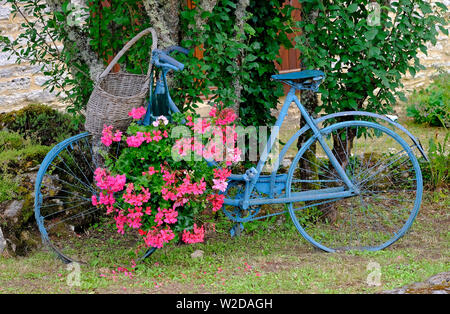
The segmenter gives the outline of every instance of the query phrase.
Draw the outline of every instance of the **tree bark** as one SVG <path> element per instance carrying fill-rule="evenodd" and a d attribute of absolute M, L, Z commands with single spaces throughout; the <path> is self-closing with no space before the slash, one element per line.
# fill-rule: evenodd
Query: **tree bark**
<path fill-rule="evenodd" d="M 246 22 L 247 10 L 251 0 L 239 0 L 235 13 L 237 31 L 235 37 L 237 42 L 241 42 L 245 39 L 245 35 L 244 26 Z M 240 52 L 236 58 L 234 63 L 235 69 L 235 75 L 233 81 L 233 86 L 235 93 L 236 98 L 234 104 L 233 109 L 239 117 L 239 111 L 241 100 L 241 95 L 243 87 L 240 78 L 240 73 L 239 69 L 242 65 L 242 61 L 244 57 L 243 53 L 243 49 L 239 49 Z"/>
<path fill-rule="evenodd" d="M 146 12 L 149 17 L 152 26 L 156 31 L 158 35 L 158 48 L 163 49 L 173 45 L 178 45 L 180 41 L 179 31 L 180 33 L 179 23 L 180 1 L 176 0 L 144 0 L 143 2 Z"/>
<path fill-rule="evenodd" d="M 70 25 L 64 22 L 63 27 L 66 32 L 67 32 L 69 41 L 68 39 L 62 44 L 66 45 L 70 45 L 76 47 L 74 50 L 78 52 L 77 59 L 81 61 L 86 64 L 89 68 L 90 72 L 90 78 L 94 81 L 96 81 L 97 77 L 101 74 L 104 68 L 102 60 L 98 57 L 96 53 L 91 47 L 89 43 L 90 40 L 88 31 L 79 26 L 75 25 Z M 64 14 L 62 8 L 63 2 L 56 0 L 45 0 L 50 9 L 54 12 L 60 12 Z"/>

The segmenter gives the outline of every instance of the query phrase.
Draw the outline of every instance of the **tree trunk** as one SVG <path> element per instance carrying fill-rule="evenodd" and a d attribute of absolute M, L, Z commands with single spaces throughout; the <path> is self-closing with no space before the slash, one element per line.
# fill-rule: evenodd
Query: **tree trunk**
<path fill-rule="evenodd" d="M 178 45 L 180 41 L 179 15 L 181 2 L 177 0 L 144 0 L 143 3 L 151 24 L 158 34 L 158 48 L 163 49 L 173 45 Z"/>
<path fill-rule="evenodd" d="M 236 22 L 235 22 L 238 30 L 235 36 L 237 42 L 242 42 L 245 38 L 244 27 L 246 20 L 247 13 L 247 9 L 250 3 L 250 0 L 239 0 L 235 13 Z M 244 57 L 242 48 L 239 53 L 235 60 L 235 72 L 236 74 L 233 80 L 233 86 L 235 93 L 236 98 L 234 104 L 233 109 L 239 117 L 239 111 L 241 100 L 241 93 L 243 88 L 242 84 L 240 80 L 240 73 L 239 69 L 242 65 L 242 61 Z"/>

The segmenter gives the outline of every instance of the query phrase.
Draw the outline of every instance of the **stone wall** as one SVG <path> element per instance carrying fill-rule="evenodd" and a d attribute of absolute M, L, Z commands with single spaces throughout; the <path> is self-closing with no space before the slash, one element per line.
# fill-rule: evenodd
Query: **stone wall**
<path fill-rule="evenodd" d="M 42 86 L 47 78 L 41 73 L 39 65 L 31 65 L 26 63 L 16 64 L 16 57 L 7 58 L 11 55 L 7 52 L 0 52 L 0 112 L 5 112 L 18 109 L 27 104 L 34 103 L 44 103 L 56 106 L 60 105 L 55 95 L 48 92 Z M 13 18 L 10 5 L 4 1 L 0 0 L 0 35 L 8 37 L 12 40 L 17 38 L 21 31 L 20 25 L 24 20 L 19 17 Z"/>
<path fill-rule="evenodd" d="M 437 39 L 437 43 L 434 47 L 430 42 L 426 45 L 428 49 L 428 56 L 420 52 L 419 55 L 421 62 L 427 69 L 418 72 L 413 78 L 409 73 L 402 79 L 405 86 L 405 91 L 408 95 L 414 90 L 429 84 L 433 76 L 441 72 L 450 72 L 450 45 L 449 36 L 440 32 L 440 33 Z M 447 18 L 450 18 L 450 0 L 438 0 L 446 5 L 449 11 L 447 11 Z M 450 30 L 450 26 L 447 24 L 447 30 Z M 436 0 L 432 0 L 432 2 L 436 2 Z"/>
<path fill-rule="evenodd" d="M 8 59 L 8 53 L 0 52 L 0 112 L 5 112 L 18 109 L 29 103 L 41 103 L 50 104 L 57 107 L 61 107 L 62 103 L 54 95 L 43 89 L 42 85 L 46 79 L 44 75 L 40 71 L 40 67 L 37 65 L 32 66 L 25 63 L 19 65 L 15 63 L 16 59 L 12 58 Z M 429 45 L 429 52 L 427 56 L 422 53 L 420 55 L 423 64 L 427 67 L 426 70 L 419 72 L 413 79 L 409 74 L 404 77 L 405 91 L 408 94 L 414 90 L 429 83 L 431 77 L 439 71 L 450 72 L 450 44 L 448 36 L 441 33 L 436 46 Z M 15 39 L 20 34 L 21 30 L 20 24 L 23 20 L 19 17 L 12 18 L 10 5 L 3 0 L 0 0 L 0 34 Z M 450 0 L 439 0 L 445 3 L 450 9 Z"/>

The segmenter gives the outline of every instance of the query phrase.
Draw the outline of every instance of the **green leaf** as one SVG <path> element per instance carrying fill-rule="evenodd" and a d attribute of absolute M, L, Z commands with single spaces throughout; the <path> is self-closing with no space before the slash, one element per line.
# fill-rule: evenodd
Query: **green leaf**
<path fill-rule="evenodd" d="M 378 32 L 378 30 L 379 29 L 373 28 L 369 30 L 364 33 L 364 37 L 369 41 L 372 41 L 374 39 Z"/>
<path fill-rule="evenodd" d="M 357 3 L 353 3 L 349 5 L 347 9 L 350 14 L 356 12 L 357 8 L 358 10 L 358 5 Z"/>

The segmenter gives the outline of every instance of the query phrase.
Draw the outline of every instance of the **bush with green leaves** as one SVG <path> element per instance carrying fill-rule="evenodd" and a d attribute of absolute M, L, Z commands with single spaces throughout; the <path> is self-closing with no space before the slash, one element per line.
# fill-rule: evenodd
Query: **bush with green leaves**
<path fill-rule="evenodd" d="M 47 145 L 50 146 L 76 134 L 80 133 L 81 128 L 80 124 L 73 115 L 64 113 L 45 105 L 37 104 L 31 104 L 19 110 L 0 114 L 0 129 L 5 129 L 11 132 L 15 132 L 37 144 Z"/>
<path fill-rule="evenodd" d="M 363 110 L 383 114 L 391 112 L 397 96 L 406 102 L 405 96 L 400 90 L 402 84 L 401 79 L 408 72 L 413 75 L 424 68 L 420 63 L 419 52 L 427 53 L 427 43 L 435 44 L 440 30 L 448 36 L 446 15 L 447 8 L 443 3 L 420 0 L 401 0 L 374 2 L 370 0 L 300 0 L 302 7 L 302 20 L 296 24 L 303 31 L 296 37 L 297 43 L 296 47 L 301 50 L 301 58 L 306 67 L 321 69 L 327 76 L 320 89 L 323 103 L 315 108 L 316 113 L 323 111 L 327 113 L 348 110 Z"/>
<path fill-rule="evenodd" d="M 443 73 L 434 78 L 432 83 L 426 88 L 416 91 L 409 97 L 407 109 L 407 116 L 414 118 L 414 122 L 428 124 L 432 126 L 443 126 L 447 128 L 450 127 L 450 73 Z"/>
<path fill-rule="evenodd" d="M 450 155 L 448 151 L 448 147 L 450 138 L 450 133 L 447 133 L 445 137 L 441 142 L 437 139 L 437 135 L 429 139 L 429 145 L 428 154 L 429 162 L 424 161 L 426 160 L 421 160 L 423 174 L 424 184 L 428 187 L 432 189 L 437 189 L 441 187 L 446 187 L 450 186 Z"/>

